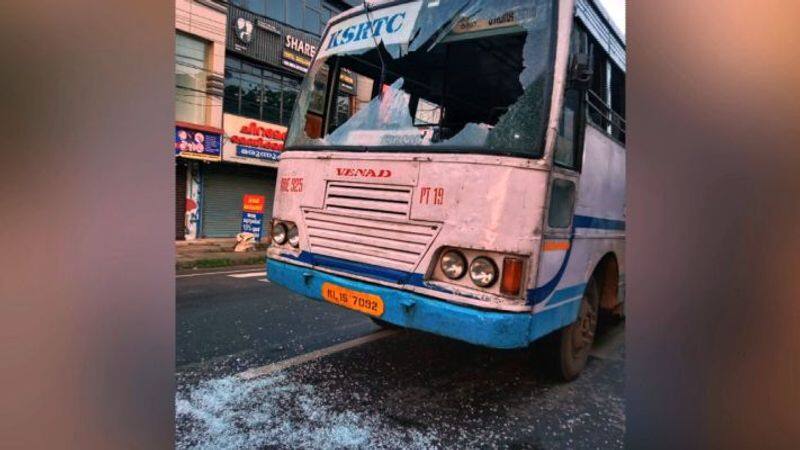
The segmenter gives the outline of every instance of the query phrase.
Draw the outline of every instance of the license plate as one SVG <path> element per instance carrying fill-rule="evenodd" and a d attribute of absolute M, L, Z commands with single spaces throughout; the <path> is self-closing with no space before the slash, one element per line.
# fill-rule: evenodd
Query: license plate
<path fill-rule="evenodd" d="M 384 313 L 384 304 L 380 296 L 372 294 L 364 293 L 349 289 L 326 282 L 322 286 L 322 296 L 326 301 L 357 311 L 373 316 L 378 317 Z"/>

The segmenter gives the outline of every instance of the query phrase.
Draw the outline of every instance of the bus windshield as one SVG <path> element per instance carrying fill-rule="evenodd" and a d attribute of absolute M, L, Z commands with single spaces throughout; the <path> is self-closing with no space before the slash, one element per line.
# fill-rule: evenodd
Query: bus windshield
<path fill-rule="evenodd" d="M 317 55 L 301 88 L 287 139 L 287 150 L 400 151 L 436 151 L 503 154 L 536 158 L 542 155 L 552 86 L 556 17 L 556 0 L 423 0 L 372 8 L 334 23 L 328 28 Z"/>

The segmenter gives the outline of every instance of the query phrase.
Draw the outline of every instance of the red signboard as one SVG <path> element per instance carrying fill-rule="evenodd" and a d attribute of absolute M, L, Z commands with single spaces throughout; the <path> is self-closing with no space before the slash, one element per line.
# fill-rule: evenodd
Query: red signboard
<path fill-rule="evenodd" d="M 260 214 L 264 212 L 265 204 L 265 196 L 261 195 L 249 194 L 245 194 L 243 198 L 243 204 L 242 208 L 244 212 L 256 213 Z"/>
<path fill-rule="evenodd" d="M 247 124 L 240 127 L 239 134 L 231 134 L 230 141 L 234 144 L 279 151 L 283 150 L 284 144 L 283 142 L 286 138 L 286 128 L 280 126 L 259 122 L 264 125 L 260 125 L 254 121 L 251 121 Z"/>

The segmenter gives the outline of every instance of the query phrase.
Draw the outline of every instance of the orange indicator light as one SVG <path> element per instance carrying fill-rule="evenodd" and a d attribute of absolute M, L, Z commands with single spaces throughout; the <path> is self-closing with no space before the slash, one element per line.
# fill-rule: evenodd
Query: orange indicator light
<path fill-rule="evenodd" d="M 500 290 L 502 294 L 511 295 L 518 295 L 520 291 L 523 268 L 523 261 L 517 258 L 505 257 L 503 263 L 503 269 Z"/>

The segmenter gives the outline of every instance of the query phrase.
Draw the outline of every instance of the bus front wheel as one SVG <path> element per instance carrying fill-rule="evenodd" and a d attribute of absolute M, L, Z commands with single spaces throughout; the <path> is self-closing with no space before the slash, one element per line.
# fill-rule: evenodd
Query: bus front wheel
<path fill-rule="evenodd" d="M 559 331 L 558 348 L 558 366 L 560 370 L 560 376 L 568 382 L 576 378 L 585 367 L 594 341 L 598 320 L 600 297 L 599 286 L 593 275 L 587 284 L 584 294 L 580 301 L 579 313 L 576 321 Z"/>

